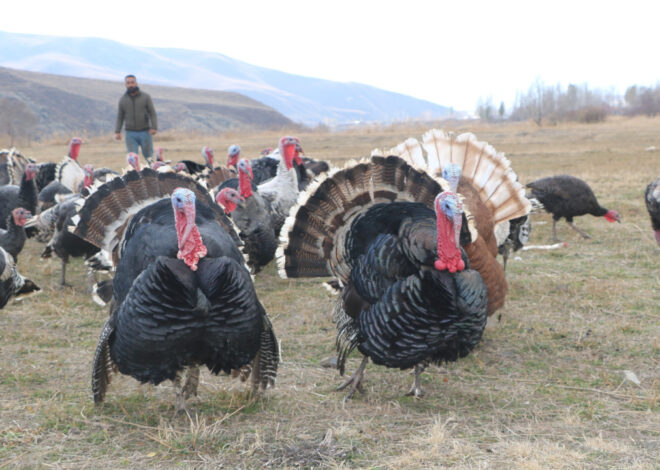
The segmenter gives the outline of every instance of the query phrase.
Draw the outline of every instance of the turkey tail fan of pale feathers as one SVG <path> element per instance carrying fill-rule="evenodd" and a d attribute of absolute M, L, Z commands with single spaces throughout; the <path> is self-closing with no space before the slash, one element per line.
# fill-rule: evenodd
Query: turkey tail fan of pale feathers
<path fill-rule="evenodd" d="M 419 202 L 432 210 L 436 194 L 449 189 L 448 183 L 440 178 L 430 176 L 425 172 L 414 168 L 401 158 L 394 156 L 373 156 L 368 160 L 348 163 L 343 169 L 332 170 L 315 181 L 299 196 L 297 205 L 293 207 L 282 229 L 277 256 L 279 272 L 282 277 L 324 277 L 335 276 L 343 283 L 347 282 L 351 271 L 346 250 L 345 237 L 353 219 L 376 204 L 394 202 Z M 475 240 L 477 235 L 469 215 L 470 239 Z"/>
<path fill-rule="evenodd" d="M 32 161 L 25 157 L 19 152 L 14 148 L 9 150 L 7 158 L 7 169 L 9 177 L 9 184 L 15 185 L 19 185 L 22 177 L 25 171 L 26 166 Z"/>
<path fill-rule="evenodd" d="M 93 186 L 88 195 L 78 203 L 78 212 L 73 221 L 76 227 L 70 227 L 74 234 L 111 253 L 117 246 L 127 222 L 132 215 L 148 205 L 171 195 L 174 190 L 180 187 L 189 189 L 195 193 L 197 199 L 203 202 L 215 212 L 217 220 L 237 244 L 241 244 L 231 222 L 220 207 L 216 204 L 204 186 L 187 176 L 174 173 L 160 173 L 147 168 L 140 171 L 130 171 L 121 177 L 115 178 L 104 184 Z"/>
<path fill-rule="evenodd" d="M 55 179 L 57 180 L 73 192 L 77 194 L 79 185 L 84 179 L 85 174 L 83 169 L 77 161 L 67 156 L 62 159 L 57 165 L 55 169 Z"/>
<path fill-rule="evenodd" d="M 494 224 L 525 215 L 530 212 L 531 206 L 525 195 L 525 187 L 517 181 L 517 177 L 511 168 L 509 159 L 485 142 L 478 141 L 474 134 L 466 133 L 457 136 L 437 129 L 431 129 L 424 134 L 421 145 L 415 138 L 410 138 L 390 150 L 390 154 L 398 155 L 415 166 L 424 169 L 432 174 L 442 171 L 447 164 L 452 163 L 459 165 L 462 169 L 461 181 L 469 182 L 478 193 L 481 200 L 491 211 Z"/>

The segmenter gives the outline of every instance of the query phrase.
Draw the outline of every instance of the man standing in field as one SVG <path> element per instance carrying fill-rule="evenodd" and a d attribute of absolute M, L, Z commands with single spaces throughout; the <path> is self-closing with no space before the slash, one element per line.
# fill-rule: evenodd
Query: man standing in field
<path fill-rule="evenodd" d="M 138 153 L 138 146 L 142 148 L 142 152 L 148 164 L 152 164 L 153 145 L 152 136 L 157 133 L 157 115 L 150 95 L 140 90 L 137 84 L 137 79 L 133 74 L 125 76 L 126 93 L 119 99 L 118 111 L 115 129 L 115 140 L 121 140 L 121 131 L 122 125 L 125 121 L 126 138 L 125 136 L 127 152 L 131 152 Z"/>

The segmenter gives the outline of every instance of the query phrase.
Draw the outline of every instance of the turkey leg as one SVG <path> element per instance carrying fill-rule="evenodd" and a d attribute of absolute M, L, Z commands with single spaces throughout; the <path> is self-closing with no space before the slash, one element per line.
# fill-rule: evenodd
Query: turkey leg
<path fill-rule="evenodd" d="M 362 385 L 361 386 L 364 370 L 368 362 L 368 357 L 364 356 L 362 361 L 358 369 L 354 372 L 352 376 L 337 388 L 336 391 L 340 391 L 351 385 L 350 389 L 344 400 L 352 398 L 356 390 L 363 392 Z"/>

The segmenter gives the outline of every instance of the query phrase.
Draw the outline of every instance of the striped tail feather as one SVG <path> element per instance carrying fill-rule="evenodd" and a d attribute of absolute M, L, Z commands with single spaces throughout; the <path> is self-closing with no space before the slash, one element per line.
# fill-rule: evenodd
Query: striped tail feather
<path fill-rule="evenodd" d="M 281 277 L 337 277 L 343 282 L 349 278 L 350 268 L 343 253 L 346 234 L 354 218 L 376 204 L 397 201 L 419 202 L 432 209 L 436 194 L 450 187 L 447 182 L 415 168 L 398 156 L 373 156 L 369 159 L 361 162 L 348 162 L 342 170 L 335 169 L 313 183 L 299 197 L 283 227 L 279 247 L 276 256 Z M 472 225 L 471 230 L 473 240 L 477 237 Z"/>
<path fill-rule="evenodd" d="M 12 147 L 8 154 L 7 161 L 8 165 L 7 165 L 9 177 L 9 185 L 19 185 L 22 177 L 25 171 L 26 166 L 30 163 L 30 160 L 23 156 L 16 148 Z"/>
<path fill-rule="evenodd" d="M 220 207 L 216 204 L 204 186 L 189 177 L 175 173 L 160 173 L 147 167 L 139 172 L 132 170 L 105 183 L 93 186 L 87 195 L 77 203 L 77 215 L 72 219 L 75 225 L 68 227 L 70 231 L 98 247 L 112 253 L 120 239 L 128 219 L 144 207 L 170 195 L 177 187 L 184 187 L 194 192 L 197 199 L 204 202 L 216 212 L 218 221 L 231 236 L 237 244 L 241 243 L 230 221 Z"/>
<path fill-rule="evenodd" d="M 252 376 L 252 384 L 255 391 L 260 388 L 263 390 L 274 387 L 276 380 L 278 365 L 280 361 L 279 346 L 273 330 L 272 325 L 268 317 L 264 314 L 263 320 L 264 320 L 263 330 L 260 335 L 260 348 L 253 361 Z"/>
<path fill-rule="evenodd" d="M 206 168 L 199 178 L 205 180 L 209 188 L 214 188 L 229 179 L 237 177 L 236 172 L 228 168 L 224 167 L 217 167 L 212 171 Z"/>

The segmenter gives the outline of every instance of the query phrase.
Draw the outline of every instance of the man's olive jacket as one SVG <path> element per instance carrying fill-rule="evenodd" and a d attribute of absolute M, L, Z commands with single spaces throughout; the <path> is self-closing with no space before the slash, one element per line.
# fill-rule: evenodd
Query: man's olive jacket
<path fill-rule="evenodd" d="M 139 90 L 133 97 L 127 92 L 119 99 L 118 111 L 115 129 L 115 133 L 120 133 L 122 125 L 125 121 L 125 129 L 128 131 L 142 131 L 152 129 L 157 130 L 157 115 L 150 95 Z"/>

